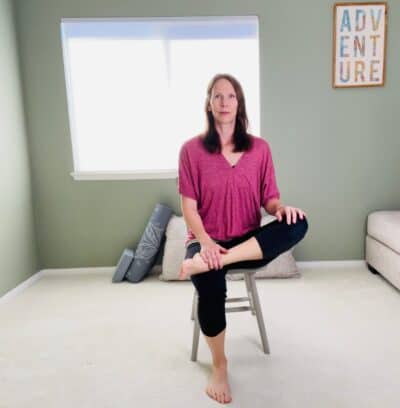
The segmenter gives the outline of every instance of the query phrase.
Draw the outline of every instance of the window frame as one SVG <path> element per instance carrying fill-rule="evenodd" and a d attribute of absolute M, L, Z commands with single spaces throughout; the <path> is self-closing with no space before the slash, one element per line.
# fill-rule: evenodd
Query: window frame
<path fill-rule="evenodd" d="M 259 16 L 255 15 L 247 15 L 243 16 L 196 16 L 174 17 L 136 17 L 90 18 L 61 18 L 60 28 L 62 44 L 63 64 L 67 98 L 67 105 L 72 153 L 72 159 L 74 168 L 79 168 L 79 157 L 77 145 L 74 135 L 76 135 L 74 118 L 72 110 L 73 99 L 72 90 L 70 62 L 68 51 L 67 42 L 68 38 L 63 30 L 63 23 L 74 22 L 114 22 L 123 21 L 128 22 L 135 21 L 150 22 L 163 21 L 165 20 L 170 22 L 175 20 L 181 22 L 187 22 L 199 20 L 219 20 L 223 19 L 228 22 L 238 20 L 242 22 L 246 20 L 252 22 L 256 21 L 256 35 L 259 43 Z M 83 181 L 98 180 L 114 180 L 167 179 L 176 179 L 178 176 L 178 169 L 167 169 L 169 170 L 124 171 L 71 171 L 70 176 L 75 180 Z M 260 55 L 260 47 L 258 47 L 258 52 Z M 260 75 L 262 70 L 259 70 Z"/>

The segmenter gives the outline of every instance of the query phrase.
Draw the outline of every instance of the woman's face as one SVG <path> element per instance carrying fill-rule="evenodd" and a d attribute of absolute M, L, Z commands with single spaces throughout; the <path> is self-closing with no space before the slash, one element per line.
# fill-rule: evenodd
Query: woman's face
<path fill-rule="evenodd" d="M 211 95 L 208 109 L 212 112 L 215 122 L 222 124 L 235 123 L 238 106 L 238 102 L 237 98 L 236 93 L 230 81 L 229 81 L 224 78 L 220 78 L 214 85 L 211 92 Z"/>

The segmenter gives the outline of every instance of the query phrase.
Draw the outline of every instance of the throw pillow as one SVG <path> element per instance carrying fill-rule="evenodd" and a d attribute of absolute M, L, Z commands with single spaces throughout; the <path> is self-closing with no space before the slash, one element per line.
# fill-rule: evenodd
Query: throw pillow
<path fill-rule="evenodd" d="M 166 228 L 165 234 L 166 238 L 165 242 L 164 253 L 162 261 L 162 271 L 158 278 L 164 281 L 177 280 L 181 264 L 185 256 L 186 250 L 185 243 L 187 232 L 186 225 L 182 216 L 172 215 Z M 283 253 L 268 264 L 262 267 L 256 268 L 255 278 L 284 278 L 297 277 L 301 276 L 292 253 L 293 248 Z M 243 279 L 243 271 L 238 269 L 231 272 L 227 272 L 227 280 L 236 280 Z M 263 216 L 260 225 L 264 225 L 275 220 L 274 216 L 268 214 Z"/>

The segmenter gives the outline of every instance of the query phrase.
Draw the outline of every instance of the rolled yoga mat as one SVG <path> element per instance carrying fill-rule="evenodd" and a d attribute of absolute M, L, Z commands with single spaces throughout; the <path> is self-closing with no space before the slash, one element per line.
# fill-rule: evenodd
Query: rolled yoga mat
<path fill-rule="evenodd" d="M 160 248 L 169 220 L 173 213 L 172 209 L 165 205 L 158 203 L 155 207 L 148 223 L 136 249 L 135 253 L 135 257 L 125 277 L 128 281 L 136 283 L 142 280 L 147 275 L 156 259 L 157 254 Z"/>

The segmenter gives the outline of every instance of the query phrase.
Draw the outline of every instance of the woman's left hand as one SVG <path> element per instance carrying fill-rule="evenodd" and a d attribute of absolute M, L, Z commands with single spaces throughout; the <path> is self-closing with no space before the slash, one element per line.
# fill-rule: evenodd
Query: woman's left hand
<path fill-rule="evenodd" d="M 306 213 L 299 208 L 288 206 L 280 206 L 274 215 L 277 217 L 278 221 L 281 222 L 283 218 L 283 215 L 286 215 L 287 224 L 291 224 L 291 220 L 295 224 L 297 220 L 297 216 L 301 219 L 302 219 L 306 217 Z"/>

